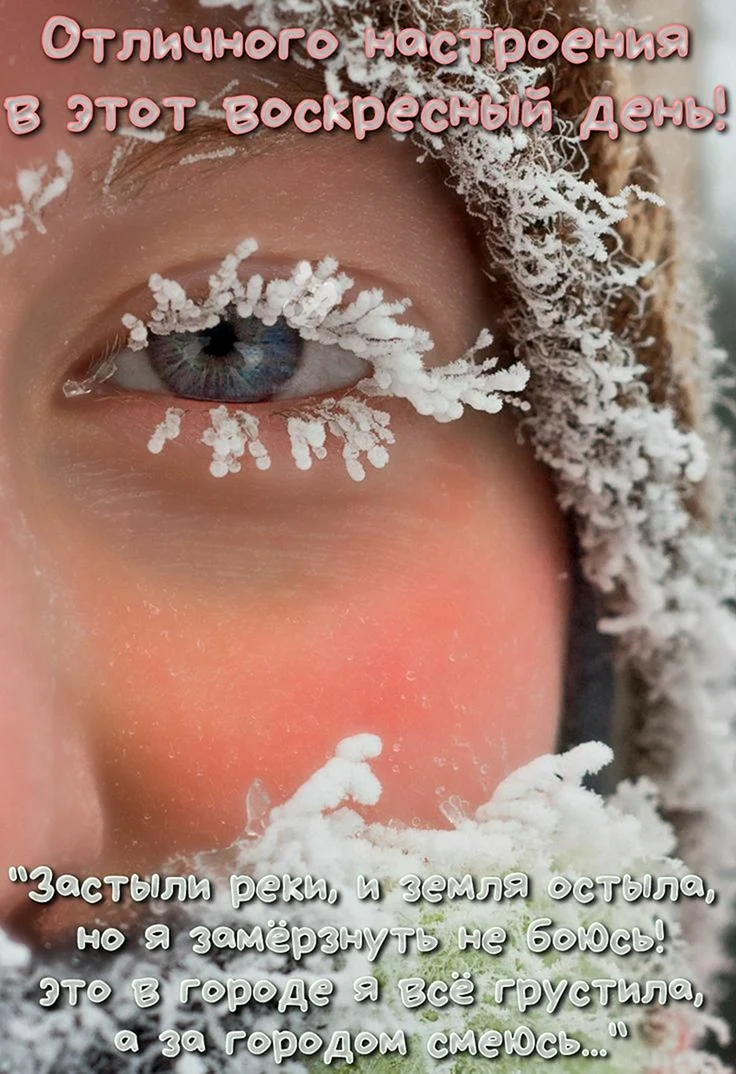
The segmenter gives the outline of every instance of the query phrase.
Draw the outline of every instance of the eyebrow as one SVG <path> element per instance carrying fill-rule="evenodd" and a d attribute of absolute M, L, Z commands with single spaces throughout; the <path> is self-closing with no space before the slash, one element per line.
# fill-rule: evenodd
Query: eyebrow
<path fill-rule="evenodd" d="M 261 127 L 249 135 L 236 136 L 229 131 L 223 114 L 214 116 L 211 111 L 219 108 L 221 98 L 235 92 L 232 80 L 209 100 L 202 98 L 201 105 L 208 105 L 209 111 L 189 112 L 185 129 L 179 133 L 169 129 L 160 140 L 147 139 L 130 132 L 118 132 L 112 152 L 98 159 L 88 170 L 88 178 L 97 180 L 102 173 L 105 195 L 124 190 L 132 194 L 164 170 L 200 154 L 203 162 L 222 163 L 224 158 L 264 151 L 265 147 L 258 136 L 268 132 L 272 136 L 268 141 L 269 146 L 293 132 L 288 126 L 276 131 Z M 249 67 L 247 71 L 248 89 L 261 98 L 279 96 L 292 106 L 307 97 L 320 97 L 326 92 L 321 68 L 292 64 L 277 69 L 278 81 Z M 264 93 L 258 93 L 258 83 L 268 90 Z M 273 64 L 264 69 L 273 74 Z M 232 155 L 224 151 L 234 149 Z"/>

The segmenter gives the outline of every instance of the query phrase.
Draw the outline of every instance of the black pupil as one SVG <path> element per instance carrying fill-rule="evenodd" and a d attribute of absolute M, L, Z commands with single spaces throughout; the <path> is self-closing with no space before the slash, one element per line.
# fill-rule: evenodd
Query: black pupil
<path fill-rule="evenodd" d="M 206 330 L 203 334 L 207 338 L 203 350 L 207 355 L 216 358 L 225 358 L 231 353 L 238 338 L 236 329 L 229 321 L 223 321 L 214 327 Z"/>

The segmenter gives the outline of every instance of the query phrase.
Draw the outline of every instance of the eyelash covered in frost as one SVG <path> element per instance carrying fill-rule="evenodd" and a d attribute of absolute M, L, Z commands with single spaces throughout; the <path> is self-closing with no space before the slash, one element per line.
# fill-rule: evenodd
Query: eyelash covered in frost
<path fill-rule="evenodd" d="M 148 283 L 156 305 L 147 323 L 128 313 L 123 318 L 129 350 L 145 350 L 151 337 L 215 328 L 228 308 L 234 308 L 240 318 L 256 317 L 269 327 L 281 318 L 304 339 L 328 346 L 337 345 L 373 365 L 373 375 L 360 381 L 354 390 L 364 397 L 327 398 L 284 414 L 296 467 L 307 471 L 314 460 L 326 457 L 328 436 L 340 441 L 347 472 L 357 482 L 365 477 L 364 461 L 379 469 L 388 463 L 388 446 L 394 442 L 389 415 L 368 403 L 367 398 L 385 396 L 405 399 L 420 413 L 445 423 L 462 417 L 465 407 L 496 414 L 507 402 L 524 409 L 528 405 L 513 397 L 527 386 L 528 370 L 520 363 L 498 370 L 496 358 L 479 361 L 476 355 L 493 341 L 489 331 L 483 330 L 472 347 L 456 361 L 435 369 L 426 367 L 422 356 L 434 347 L 427 331 L 395 319 L 411 305 L 409 299 L 387 301 L 379 288 L 365 289 L 347 306 L 342 301 L 354 283 L 333 258 L 325 258 L 316 265 L 300 260 L 288 277 L 265 280 L 259 273 L 241 282 L 237 270 L 259 248 L 256 240 L 246 239 L 225 259 L 209 280 L 209 294 L 201 303 L 190 298 L 179 282 L 154 274 Z M 213 450 L 210 471 L 215 478 L 238 472 L 246 452 L 263 471 L 270 466 L 270 456 L 260 434 L 259 419 L 250 411 L 220 405 L 210 410 L 211 423 L 201 440 Z M 148 449 L 156 455 L 179 434 L 186 414 L 181 408 L 171 407 L 150 438 Z M 114 358 L 100 366 L 91 379 L 99 381 L 114 373 Z M 84 394 L 85 384 L 70 382 L 66 394 Z"/>
<path fill-rule="evenodd" d="M 40 234 L 46 234 L 46 228 L 41 216 L 48 205 L 65 194 L 73 176 L 73 163 L 68 153 L 60 149 L 56 155 L 55 161 L 57 172 L 52 177 L 48 177 L 49 168 L 45 164 L 39 167 L 18 170 L 17 183 L 20 200 L 6 207 L 0 207 L 0 254 L 9 255 L 26 236 L 31 226 Z"/>

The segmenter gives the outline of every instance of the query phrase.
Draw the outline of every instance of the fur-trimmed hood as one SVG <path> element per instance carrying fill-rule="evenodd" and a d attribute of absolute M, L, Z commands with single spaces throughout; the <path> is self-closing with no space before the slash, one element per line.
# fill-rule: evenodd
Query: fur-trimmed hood
<path fill-rule="evenodd" d="M 723 435 L 710 416 L 723 355 L 713 345 L 695 272 L 679 245 L 673 214 L 660 197 L 657 167 L 646 137 L 624 134 L 615 142 L 602 132 L 583 142 L 578 135 L 580 122 L 595 96 L 619 93 L 621 63 L 596 59 L 577 67 L 557 58 L 531 66 L 518 62 L 499 75 L 493 65 L 461 62 L 446 70 L 423 58 L 366 60 L 360 47 L 362 26 L 369 21 L 378 33 L 408 25 L 434 31 L 490 24 L 528 31 L 546 27 L 560 38 L 576 26 L 597 25 L 587 6 L 571 0 L 551 5 L 537 0 L 495 4 L 466 0 L 450 5 L 422 1 L 397 4 L 306 0 L 298 5 L 300 24 L 334 28 L 344 45 L 327 66 L 332 84 L 385 96 L 408 92 L 428 98 L 456 91 L 504 99 L 531 86 L 550 86 L 555 108 L 554 130 L 497 131 L 461 125 L 438 137 L 419 131 L 415 139 L 445 166 L 451 182 L 465 200 L 487 250 L 488 270 L 502 296 L 503 327 L 515 354 L 532 372 L 527 394 L 533 408 L 523 424 L 539 458 L 548 466 L 577 533 L 583 574 L 598 596 L 599 630 L 615 639 L 619 692 L 615 732 L 620 776 L 650 776 L 661 790 L 663 811 L 678 831 L 680 852 L 694 869 L 716 878 L 730 868 L 735 816 L 733 719 L 735 710 L 736 622 L 729 605 L 735 582 L 724 511 L 730 489 Z M 293 20 L 294 4 L 278 1 L 249 4 L 249 19 L 275 29 Z M 719 964 L 718 946 L 709 927 L 700 933 L 699 952 L 705 973 Z"/>

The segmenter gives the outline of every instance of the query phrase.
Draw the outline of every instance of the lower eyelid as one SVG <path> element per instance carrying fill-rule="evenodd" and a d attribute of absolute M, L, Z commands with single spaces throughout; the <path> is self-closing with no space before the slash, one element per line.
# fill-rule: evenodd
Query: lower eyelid
<path fill-rule="evenodd" d="M 306 420 L 312 410 L 330 400 L 340 403 L 362 402 L 359 395 L 349 392 L 332 394 L 305 407 L 300 401 L 277 400 L 248 407 L 216 407 L 208 402 L 181 400 L 168 396 L 134 393 L 65 400 L 59 417 L 78 432 L 65 434 L 81 465 L 112 467 L 127 475 L 126 482 L 134 477 L 152 489 L 157 487 L 169 494 L 188 483 L 192 495 L 200 496 L 205 488 L 223 488 L 228 499 L 233 495 L 235 504 L 246 488 L 249 495 L 292 495 L 305 476 L 295 464 L 289 419 Z M 242 472 L 222 482 L 212 480 L 210 468 L 213 456 L 212 448 L 203 443 L 203 435 L 213 428 L 212 413 L 219 409 L 225 410 L 230 417 L 240 410 L 258 418 L 260 435 L 272 460 L 268 474 L 258 473 L 257 463 L 246 452 L 242 459 Z M 341 440 L 328 433 L 329 450 L 324 461 L 315 458 L 311 471 L 322 495 L 331 489 L 336 476 L 341 478 L 338 488 L 356 487 L 346 473 Z M 183 414 L 180 433 L 160 456 L 152 457 L 148 448 L 152 434 L 172 408 Z M 381 411 L 401 428 L 408 419 L 420 421 L 406 402 L 379 400 Z M 366 471 L 375 472 L 366 457 L 361 461 Z"/>
<path fill-rule="evenodd" d="M 348 477 L 338 446 L 306 475 L 294 467 L 284 420 L 276 413 L 264 421 L 274 466 L 265 474 L 246 464 L 242 473 L 221 482 L 208 473 L 209 451 L 198 441 L 208 422 L 207 407 L 189 408 L 181 439 L 155 460 L 146 451 L 146 439 L 165 410 L 160 397 L 133 396 L 92 401 L 85 407 L 70 406 L 59 412 L 43 438 L 43 463 L 35 468 L 44 475 L 44 511 L 58 498 L 58 511 L 67 521 L 72 540 L 78 542 L 86 569 L 96 570 L 98 554 L 105 568 L 115 572 L 134 563 L 145 577 L 159 576 L 201 594 L 203 584 L 240 585 L 270 595 L 269 578 L 288 574 L 292 584 L 333 586 L 347 556 L 365 576 L 366 562 L 382 563 L 377 551 L 388 525 L 393 533 L 420 514 L 423 527 L 436 507 L 434 458 L 453 463 L 460 480 L 468 457 L 468 438 L 460 426 L 444 427 L 422 420 L 404 401 L 387 402 L 398 441 L 390 466 L 358 485 Z"/>

